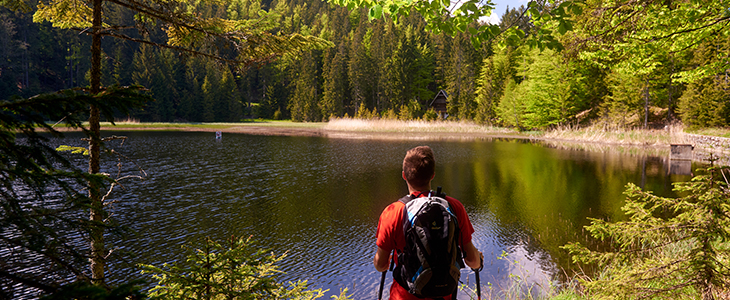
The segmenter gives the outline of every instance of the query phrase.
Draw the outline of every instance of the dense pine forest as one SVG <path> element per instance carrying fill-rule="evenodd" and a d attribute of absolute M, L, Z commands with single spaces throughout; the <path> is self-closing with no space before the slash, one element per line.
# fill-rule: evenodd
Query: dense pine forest
<path fill-rule="evenodd" d="M 236 20 L 254 19 L 264 12 L 279 19 L 268 27 L 272 33 L 298 33 L 320 37 L 332 42 L 334 46 L 321 50 L 309 50 L 283 56 L 272 62 L 244 68 L 234 68 L 216 61 L 149 45 L 109 38 L 103 44 L 102 86 L 137 84 L 146 87 L 155 101 L 133 111 L 129 118 L 141 121 L 168 122 L 235 122 L 253 118 L 280 119 L 309 122 L 326 121 L 334 117 L 433 119 L 439 118 L 429 105 L 441 89 L 448 94 L 448 118 L 529 130 L 581 124 L 598 124 L 614 127 L 660 127 L 678 120 L 691 127 L 727 126 L 730 122 L 730 78 L 727 71 L 704 75 L 700 80 L 680 81 L 673 75 L 702 66 L 723 63 L 730 52 L 730 38 L 722 32 L 691 47 L 692 51 L 674 52 L 655 49 L 645 57 L 626 55 L 607 58 L 585 54 L 585 36 L 591 22 L 588 10 L 574 17 L 575 27 L 559 37 L 563 49 L 541 49 L 519 41 L 508 41 L 506 34 L 475 47 L 470 39 L 469 30 L 454 36 L 431 34 L 421 16 L 415 13 L 401 17 L 395 23 L 388 18 L 370 19 L 365 8 L 352 10 L 319 0 L 232 0 L 218 5 L 200 4 L 198 9 L 203 14 Z M 14 95 L 28 97 L 41 93 L 89 85 L 90 39 L 77 31 L 53 28 L 49 23 L 34 23 L 32 14 L 1 9 L 0 14 L 0 98 L 7 99 Z M 537 28 L 521 6 L 501 13 L 500 28 L 518 28 L 528 36 Z M 133 38 L 165 43 L 166 32 L 138 30 Z M 131 11 L 111 6 L 104 12 L 108 18 L 131 19 L 135 17 Z"/>

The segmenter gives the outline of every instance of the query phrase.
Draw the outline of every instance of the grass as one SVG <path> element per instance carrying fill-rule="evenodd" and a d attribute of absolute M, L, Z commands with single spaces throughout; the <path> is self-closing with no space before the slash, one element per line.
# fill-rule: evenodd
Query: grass
<path fill-rule="evenodd" d="M 685 129 L 680 125 L 672 125 L 659 130 L 629 129 L 597 125 L 585 127 L 561 127 L 544 131 L 518 131 L 514 129 L 484 125 L 466 121 L 439 121 L 375 119 L 334 118 L 328 122 L 294 122 L 287 120 L 246 119 L 239 122 L 223 123 L 143 123 L 133 119 L 121 120 L 114 125 L 102 121 L 102 129 L 109 130 L 116 129 L 194 131 L 208 130 L 237 131 L 244 132 L 247 127 L 282 129 L 317 130 L 336 132 L 365 133 L 389 133 L 424 134 L 427 138 L 429 134 L 452 134 L 465 137 L 472 136 L 541 139 L 547 142 L 571 148 L 593 147 L 592 145 L 606 145 L 612 147 L 616 145 L 645 148 L 658 147 L 662 148 L 670 144 L 687 143 L 685 139 Z M 730 137 L 730 129 L 716 128 L 690 130 L 689 132 L 698 134 L 725 137 Z"/>
<path fill-rule="evenodd" d="M 576 141 L 627 145 L 646 146 L 656 146 L 682 143 L 686 143 L 684 136 L 684 128 L 680 125 L 672 125 L 660 130 L 630 129 L 603 127 L 605 126 L 593 126 L 581 128 L 566 127 L 558 128 L 544 133 L 543 137 L 549 139 L 571 141 Z"/>
<path fill-rule="evenodd" d="M 688 134 L 689 133 L 704 135 L 715 136 L 727 138 L 730 138 L 730 128 L 702 128 L 700 129 L 690 129 L 686 130 Z"/>
<path fill-rule="evenodd" d="M 205 123 L 201 122 L 187 123 L 151 122 L 139 122 L 139 120 L 127 119 L 113 123 L 107 122 L 100 122 L 102 129 L 125 128 L 125 129 L 174 130 L 203 129 L 234 129 L 238 127 L 246 127 L 250 126 L 265 127 L 294 128 L 311 128 L 316 129 L 324 127 L 327 123 L 319 122 L 306 123 L 300 122 L 293 122 L 289 120 L 263 120 L 265 119 L 244 120 L 241 122 L 217 122 Z M 88 122 L 83 124 L 88 127 Z M 65 126 L 61 124 L 56 126 Z"/>
<path fill-rule="evenodd" d="M 415 132 L 432 133 L 436 132 L 447 133 L 473 133 L 496 134 L 519 134 L 516 130 L 512 129 L 481 125 L 472 122 L 464 121 L 434 121 L 412 120 L 370 119 L 337 118 L 329 121 L 323 129 L 330 130 L 345 131 L 368 132 Z"/>

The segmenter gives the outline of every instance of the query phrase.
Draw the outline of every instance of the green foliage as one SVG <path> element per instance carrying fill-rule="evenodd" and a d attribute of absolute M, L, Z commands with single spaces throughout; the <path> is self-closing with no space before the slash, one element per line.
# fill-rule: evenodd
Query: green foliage
<path fill-rule="evenodd" d="M 76 154 L 89 155 L 89 153 L 88 148 L 82 147 L 77 147 L 65 145 L 61 145 L 56 148 L 56 151 L 62 152 L 67 151 L 72 152 L 70 153 Z"/>
<path fill-rule="evenodd" d="M 96 228 L 112 228 L 113 225 L 84 221 L 82 216 L 88 216 L 89 198 L 79 187 L 91 182 L 98 185 L 109 185 L 113 180 L 106 175 L 85 173 L 48 144 L 49 136 L 38 131 L 44 131 L 55 137 L 63 137 L 46 119 L 63 120 L 69 126 L 87 131 L 82 125 L 90 104 L 97 105 L 107 120 L 113 122 L 115 114 L 128 112 L 132 108 L 141 106 L 149 97 L 139 94 L 140 87 L 114 87 L 93 95 L 82 89 L 64 90 L 57 93 L 41 95 L 26 99 L 16 99 L 0 102 L 0 145 L 0 204 L 0 247 L 4 252 L 3 262 L 0 266 L 0 296 L 10 298 L 19 297 L 23 290 L 34 289 L 45 294 L 62 293 L 71 284 L 58 278 L 73 278 L 81 285 L 88 283 L 90 276 L 84 266 L 88 264 L 87 248 L 79 245 L 78 239 Z M 16 134 L 22 134 L 23 140 L 16 139 Z M 82 148 L 68 147 L 78 151 Z"/>
<path fill-rule="evenodd" d="M 703 77 L 692 82 L 688 85 L 686 90 L 679 100 L 678 107 L 679 113 L 683 122 L 691 128 L 704 127 L 722 127 L 730 125 L 730 94 L 729 90 L 730 86 L 727 70 L 722 70 L 715 73 L 705 72 Z M 689 63 L 691 67 L 695 67 L 700 68 L 718 62 L 722 62 L 726 60 L 727 53 L 730 48 L 730 35 L 724 39 L 718 39 L 706 41 L 701 44 L 695 52 Z"/>
<path fill-rule="evenodd" d="M 422 119 L 425 121 L 434 121 L 439 119 L 439 116 L 433 108 L 428 109 L 423 115 Z"/>
<path fill-rule="evenodd" d="M 382 112 L 381 118 L 383 119 L 390 120 L 397 120 L 398 118 L 398 113 L 392 108 Z"/>
<path fill-rule="evenodd" d="M 581 47 L 580 57 L 606 67 L 619 65 L 639 74 L 648 74 L 661 66 L 662 58 L 668 54 L 679 56 L 692 52 L 703 42 L 727 38 L 730 33 L 728 26 L 730 19 L 727 9 L 730 5 L 728 0 L 712 1 L 678 1 L 650 0 L 638 2 L 629 0 L 611 1 L 585 1 L 583 12 L 575 21 L 575 39 Z M 707 64 L 676 74 L 682 81 L 693 81 L 709 74 L 727 69 L 728 61 L 717 64 Z"/>
<path fill-rule="evenodd" d="M 655 297 L 679 299 L 688 298 L 717 299 L 730 288 L 730 192 L 728 183 L 729 167 L 711 167 L 688 182 L 676 183 L 674 190 L 686 196 L 678 198 L 666 198 L 653 195 L 632 184 L 626 186 L 627 201 L 623 209 L 629 217 L 628 221 L 615 222 L 593 219 L 591 225 L 586 227 L 593 237 L 612 243 L 613 248 L 605 251 L 590 250 L 578 243 L 570 243 L 563 247 L 570 251 L 575 262 L 596 263 L 605 271 L 597 278 L 583 281 L 588 293 L 598 298 L 617 298 L 622 299 Z"/>
<path fill-rule="evenodd" d="M 87 282 L 79 281 L 61 287 L 52 294 L 39 298 L 42 300 L 118 300 L 143 299 L 147 296 L 140 291 L 139 285 L 143 282 L 141 281 L 133 281 L 129 283 L 122 284 L 117 287 L 111 289 L 91 284 Z"/>
<path fill-rule="evenodd" d="M 336 117 L 341 117 L 344 112 L 344 104 L 348 102 L 347 98 L 349 95 L 346 64 L 346 54 L 344 44 L 340 44 L 331 61 L 324 67 L 324 91 L 320 104 L 322 116 L 328 116 L 332 115 Z"/>
<path fill-rule="evenodd" d="M 206 239 L 205 244 L 198 249 L 187 248 L 188 252 L 185 262 L 176 264 L 165 264 L 162 268 L 149 265 L 140 265 L 143 274 L 152 274 L 159 283 L 150 291 L 150 298 L 155 299 L 315 299 L 320 297 L 326 292 L 320 289 L 308 290 L 306 281 L 290 282 L 286 285 L 276 282 L 277 276 L 282 273 L 275 265 L 286 256 L 277 256 L 265 250 L 258 249 L 250 238 L 232 237 L 223 243 L 216 242 Z M 344 291 L 340 296 L 345 297 L 340 299 L 346 299 Z"/>
<path fill-rule="evenodd" d="M 330 116 L 356 115 L 361 104 L 380 114 L 391 109 L 400 117 L 402 106 L 415 98 L 424 108 L 440 88 L 449 92 L 449 117 L 491 124 L 535 128 L 601 121 L 622 127 L 641 125 L 648 107 L 648 121 L 674 122 L 674 111 L 679 105 L 688 126 L 725 126 L 724 95 L 715 92 L 703 78 L 724 77 L 729 35 L 724 9 L 727 0 L 706 3 L 649 0 L 640 5 L 627 0 L 610 3 L 595 0 L 531 1 L 525 6 L 505 11 L 498 25 L 463 22 L 489 8 L 480 4 L 449 1 L 414 2 L 330 0 L 352 9 L 317 1 L 302 3 L 281 1 L 273 3 L 239 0 L 224 3 L 171 1 L 164 9 L 186 11 L 180 17 L 215 37 L 201 37 L 202 32 L 173 25 L 169 32 L 158 29 L 173 20 L 155 20 L 149 15 L 134 15 L 110 2 L 104 11 L 105 25 L 135 25 L 140 31 L 109 30 L 152 43 L 148 46 L 125 43 L 104 44 L 102 84 L 144 84 L 157 100 L 132 114 L 142 121 L 237 121 L 249 115 L 271 118 L 277 110 L 281 117 L 304 121 L 326 120 Z M 0 50 L 0 94 L 32 95 L 36 91 L 83 85 L 88 71 L 88 41 L 76 33 L 31 23 L 19 15 L 0 14 Z M 190 51 L 221 56 L 229 62 L 240 61 L 238 55 L 256 44 L 280 41 L 269 37 L 251 38 L 252 45 L 223 39 L 229 26 L 238 26 L 230 36 L 235 40 L 239 33 L 290 36 L 294 34 L 318 37 L 323 43 L 280 55 L 263 51 L 247 62 L 260 68 L 229 68 L 230 81 L 220 64 L 208 64 L 199 57 L 181 56 L 169 49 L 156 49 L 151 46 L 169 39 Z M 520 117 L 503 118 L 506 106 L 499 107 L 509 76 L 525 95 L 518 95 Z M 51 17 L 62 11 L 87 17 L 43 0 Z M 19 28 L 30 28 L 27 41 Z M 27 77 L 24 57 L 30 57 Z M 560 49 L 560 42 L 568 48 L 565 52 L 549 49 Z M 304 76 L 302 64 L 309 65 Z M 679 21 L 693 19 L 697 24 Z M 58 1 L 73 4 L 71 0 Z"/>
<path fill-rule="evenodd" d="M 352 9 L 361 7 L 368 8 L 368 18 L 372 20 L 386 16 L 390 16 L 396 23 L 401 18 L 417 13 L 423 17 L 426 23 L 425 29 L 436 34 L 444 33 L 450 36 L 455 36 L 461 33 L 469 33 L 471 45 L 477 48 L 502 34 L 508 35 L 507 41 L 514 44 L 524 38 L 524 33 L 521 29 L 510 28 L 506 30 L 502 30 L 499 25 L 479 22 L 480 19 L 491 16 L 494 5 L 491 1 L 468 0 L 452 4 L 450 0 L 430 1 L 414 1 L 392 0 L 379 1 L 373 0 L 331 0 L 330 2 Z M 530 17 L 536 22 L 546 25 L 553 22 L 555 28 L 562 34 L 573 27 L 567 11 L 580 12 L 581 8 L 576 4 L 583 1 L 570 0 L 561 2 L 552 10 L 541 7 L 539 1 L 529 1 L 527 5 Z M 559 49 L 563 47 L 552 35 L 552 31 L 547 29 L 542 29 L 528 41 L 538 47 L 548 47 L 552 49 Z"/>
<path fill-rule="evenodd" d="M 684 124 L 691 128 L 706 127 L 722 127 L 730 124 L 730 93 L 727 92 L 730 85 L 723 77 L 718 78 L 709 77 L 693 82 L 688 85 L 687 89 L 679 100 L 678 109 Z"/>
<path fill-rule="evenodd" d="M 316 64 L 315 59 L 311 53 L 307 53 L 304 57 L 298 64 L 294 78 L 298 78 L 290 84 L 293 91 L 290 97 L 288 107 L 291 113 L 291 117 L 293 121 L 304 122 L 317 122 L 321 120 L 321 110 L 319 105 L 321 94 L 317 80 L 316 74 L 319 73 L 318 67 Z"/>
<path fill-rule="evenodd" d="M 643 105 L 642 92 L 645 86 L 640 77 L 634 74 L 618 68 L 616 68 L 607 76 L 608 88 L 609 93 L 601 106 L 602 114 L 611 121 L 611 123 L 619 127 L 635 126 L 639 125 L 639 122 Z"/>
<path fill-rule="evenodd" d="M 525 109 L 524 104 L 521 99 L 521 95 L 523 95 L 523 86 L 515 84 L 514 79 L 508 78 L 503 96 L 500 98 L 496 113 L 501 123 L 506 125 L 524 129 L 524 111 Z"/>
<path fill-rule="evenodd" d="M 361 103 L 360 108 L 359 106 L 358 110 L 355 115 L 355 118 L 364 119 L 376 119 L 378 118 L 378 114 L 376 110 L 375 109 L 371 110 L 370 110 L 366 107 L 364 103 Z"/>
<path fill-rule="evenodd" d="M 519 96 L 524 106 L 524 126 L 528 128 L 544 128 L 557 125 L 565 125 L 581 109 L 580 98 L 576 97 L 581 94 L 584 79 L 578 73 L 574 72 L 569 64 L 565 63 L 558 53 L 548 49 L 541 51 L 534 49 L 526 55 L 520 67 L 521 75 L 525 78 L 520 84 L 522 91 Z"/>
<path fill-rule="evenodd" d="M 447 110 L 450 117 L 467 120 L 473 119 L 473 115 L 476 107 L 475 97 L 476 91 L 475 81 L 478 75 L 478 63 L 482 62 L 477 53 L 468 43 L 465 35 L 458 35 L 453 41 L 451 48 L 452 54 L 445 69 L 445 76 L 448 83 L 446 88 L 449 98 L 447 105 Z"/>

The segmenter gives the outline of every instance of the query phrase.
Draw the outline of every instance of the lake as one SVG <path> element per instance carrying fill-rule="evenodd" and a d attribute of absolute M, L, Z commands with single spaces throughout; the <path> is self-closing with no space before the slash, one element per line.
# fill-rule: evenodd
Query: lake
<path fill-rule="evenodd" d="M 122 159 L 124 175 L 138 174 L 137 165 L 148 174 L 145 181 L 125 181 L 125 190 L 119 189 L 112 195 L 118 202 L 111 208 L 116 220 L 134 231 L 123 239 L 109 237 L 119 249 L 114 252 L 111 279 L 116 281 L 142 277 L 134 265 L 138 263 L 158 265 L 184 259 L 182 246 L 189 242 L 200 244 L 208 237 L 221 241 L 231 236 L 252 236 L 261 247 L 287 256 L 279 265 L 284 273 L 282 280 L 308 279 L 311 288 L 331 289 L 323 300 L 347 287 L 355 299 L 376 299 L 381 275 L 372 266 L 377 221 L 380 213 L 388 204 L 407 194 L 407 186 L 401 178 L 401 164 L 405 152 L 414 146 L 429 145 L 435 152 L 437 164 L 433 187 L 442 186 L 445 193 L 462 201 L 475 228 L 474 243 L 485 255 L 485 269 L 481 272 L 482 294 L 513 289 L 510 274 L 519 276 L 526 286 L 544 285 L 560 277 L 572 267 L 569 255 L 559 247 L 571 241 L 588 241 L 582 229 L 587 217 L 621 219 L 625 185 L 631 182 L 662 196 L 672 196 L 672 182 L 690 180 L 690 175 L 670 175 L 667 158 L 603 151 L 564 150 L 519 140 L 425 141 L 392 141 L 224 134 L 220 141 L 210 132 L 105 132 L 104 135 L 126 135 L 129 139 L 122 144 L 114 141 L 108 145 L 130 159 Z M 83 146 L 77 133 L 52 143 Z M 464 268 L 461 281 L 474 288 L 474 273 Z M 116 175 L 116 158 L 107 155 L 105 171 Z M 469 299 L 463 292 L 460 299 Z"/>

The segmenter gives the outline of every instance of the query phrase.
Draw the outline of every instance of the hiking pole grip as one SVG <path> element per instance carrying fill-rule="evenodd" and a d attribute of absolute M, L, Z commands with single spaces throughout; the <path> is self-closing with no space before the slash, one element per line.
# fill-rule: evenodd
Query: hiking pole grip
<path fill-rule="evenodd" d="M 390 267 L 384 271 L 382 272 L 380 285 L 379 289 L 378 300 L 382 300 L 382 295 L 384 287 L 385 277 L 386 279 L 386 274 L 388 271 L 389 270 L 393 270 L 394 264 L 394 258 L 395 257 L 391 256 Z"/>

